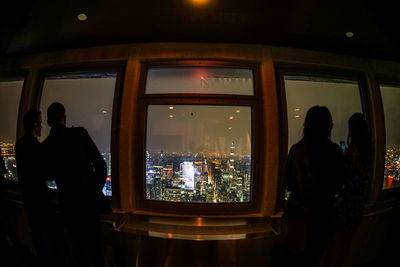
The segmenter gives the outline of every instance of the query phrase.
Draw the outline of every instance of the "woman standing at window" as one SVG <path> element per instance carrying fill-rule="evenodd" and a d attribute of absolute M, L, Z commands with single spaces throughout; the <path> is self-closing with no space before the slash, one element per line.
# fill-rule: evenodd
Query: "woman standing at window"
<path fill-rule="evenodd" d="M 338 204 L 339 222 L 337 226 L 333 248 L 326 261 L 328 266 L 346 266 L 351 264 L 351 242 L 354 236 L 356 228 L 362 218 L 364 210 L 366 192 L 371 170 L 370 168 L 372 160 L 371 143 L 368 132 L 367 123 L 362 113 L 355 113 L 350 118 L 348 122 L 349 131 L 347 140 L 348 146 L 344 153 L 345 159 L 345 166 L 346 174 L 343 187 L 339 195 Z"/>
<path fill-rule="evenodd" d="M 339 210 L 340 211 L 345 224 L 351 226 L 358 224 L 363 214 L 364 209 L 365 195 L 370 174 L 370 169 L 372 156 L 370 139 L 368 133 L 368 129 L 366 121 L 362 113 L 355 113 L 350 118 L 348 124 L 349 128 L 348 141 L 347 139 L 348 147 L 344 152 L 345 158 L 347 175 L 344 184 L 342 195 L 342 199 L 340 203 Z"/>
<path fill-rule="evenodd" d="M 331 115 L 327 107 L 321 106 L 314 106 L 308 110 L 305 120 L 303 138 L 296 144 L 291 147 L 288 158 L 286 174 L 287 188 L 290 193 L 288 204 L 285 211 L 285 215 L 289 220 L 290 214 L 294 209 L 290 207 L 298 205 L 298 209 L 296 217 L 300 219 L 299 214 L 304 213 L 303 218 L 306 224 L 305 266 L 317 266 L 326 248 L 334 233 L 335 221 L 335 194 L 337 194 L 343 183 L 344 163 L 342 152 L 338 145 L 330 141 L 331 132 L 333 125 Z M 295 205 L 289 203 L 299 203 Z"/>

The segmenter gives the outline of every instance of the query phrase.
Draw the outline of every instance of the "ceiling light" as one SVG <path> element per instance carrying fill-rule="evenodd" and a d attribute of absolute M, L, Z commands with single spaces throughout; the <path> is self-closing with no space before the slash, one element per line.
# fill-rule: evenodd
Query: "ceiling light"
<path fill-rule="evenodd" d="M 83 13 L 79 14 L 77 17 L 80 21 L 84 21 L 87 20 L 87 15 Z"/>
<path fill-rule="evenodd" d="M 354 36 L 354 33 L 349 31 L 350 32 L 347 32 L 345 33 L 346 37 L 350 38 Z"/>
<path fill-rule="evenodd" d="M 190 0 L 188 1 L 195 5 L 199 6 L 207 4 L 211 1 L 209 0 Z"/>

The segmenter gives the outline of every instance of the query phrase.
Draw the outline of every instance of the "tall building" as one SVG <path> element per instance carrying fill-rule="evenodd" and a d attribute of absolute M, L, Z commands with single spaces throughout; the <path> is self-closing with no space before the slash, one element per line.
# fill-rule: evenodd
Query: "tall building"
<path fill-rule="evenodd" d="M 185 189 L 194 190 L 194 169 L 193 162 L 184 162 L 180 164 L 180 171 L 183 178 L 183 180 L 185 184 Z"/>

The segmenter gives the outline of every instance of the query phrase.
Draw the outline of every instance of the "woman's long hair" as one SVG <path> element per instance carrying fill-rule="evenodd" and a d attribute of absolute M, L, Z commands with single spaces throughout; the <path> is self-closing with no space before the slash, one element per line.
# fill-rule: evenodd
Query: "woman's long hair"
<path fill-rule="evenodd" d="M 360 154 L 360 159 L 362 164 L 369 164 L 371 159 L 371 143 L 367 123 L 365 119 L 363 114 L 359 113 L 354 113 L 350 118 L 348 122 L 349 130 L 347 141 L 349 147 L 353 146 L 357 147 Z"/>
<path fill-rule="evenodd" d="M 332 119 L 331 114 L 328 108 L 324 106 L 312 106 L 307 112 L 304 124 L 304 130 L 303 134 L 306 145 L 319 144 L 330 139 L 331 132 L 332 126 Z"/>

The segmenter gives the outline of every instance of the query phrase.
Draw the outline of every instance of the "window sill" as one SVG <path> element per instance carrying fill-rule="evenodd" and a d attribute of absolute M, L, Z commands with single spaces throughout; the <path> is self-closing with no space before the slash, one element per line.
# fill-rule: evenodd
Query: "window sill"
<path fill-rule="evenodd" d="M 250 239 L 270 236 L 279 235 L 281 227 L 272 220 L 268 218 L 248 219 L 244 218 L 234 219 L 224 219 L 220 218 L 216 219 L 198 217 L 196 218 L 179 218 L 146 216 L 142 216 L 129 214 L 118 214 L 115 213 L 102 216 L 103 230 L 109 232 L 122 232 L 161 238 L 203 241 L 220 240 L 227 240 Z"/>

